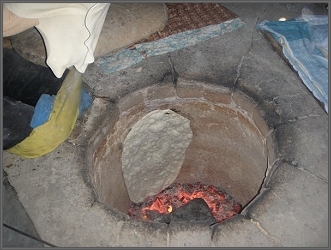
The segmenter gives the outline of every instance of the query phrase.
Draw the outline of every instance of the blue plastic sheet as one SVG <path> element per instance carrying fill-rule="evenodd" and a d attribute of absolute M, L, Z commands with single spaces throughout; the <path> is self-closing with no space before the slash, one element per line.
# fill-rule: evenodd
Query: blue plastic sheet
<path fill-rule="evenodd" d="M 328 16 L 307 15 L 303 15 L 297 18 L 286 21 L 271 21 L 265 20 L 256 26 L 263 31 L 270 33 L 282 48 L 282 51 L 284 55 L 289 61 L 293 67 L 298 73 L 303 82 L 316 98 L 324 104 L 326 112 L 328 113 Z"/>

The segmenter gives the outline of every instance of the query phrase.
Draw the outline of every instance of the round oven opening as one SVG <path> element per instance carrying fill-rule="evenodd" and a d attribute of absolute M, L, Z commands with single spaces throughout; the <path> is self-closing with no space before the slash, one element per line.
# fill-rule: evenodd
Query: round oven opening
<path fill-rule="evenodd" d="M 87 154 L 90 180 L 98 199 L 110 208 L 126 214 L 132 203 L 126 187 L 122 170 L 122 162 L 123 144 L 132 127 L 143 117 L 151 111 L 169 109 L 190 120 L 190 126 L 193 134 L 192 139 L 185 152 L 184 160 L 179 173 L 173 183 L 202 183 L 219 187 L 236 200 L 244 207 L 257 195 L 266 176 L 268 167 L 269 142 L 266 138 L 269 133 L 268 127 L 257 110 L 253 101 L 245 95 L 221 86 L 198 82 L 189 81 L 181 79 L 175 87 L 172 83 L 166 84 L 156 84 L 131 92 L 120 97 L 116 103 L 112 103 L 105 111 L 103 120 L 99 124 L 100 128 L 96 129 L 96 133 L 89 142 Z"/>

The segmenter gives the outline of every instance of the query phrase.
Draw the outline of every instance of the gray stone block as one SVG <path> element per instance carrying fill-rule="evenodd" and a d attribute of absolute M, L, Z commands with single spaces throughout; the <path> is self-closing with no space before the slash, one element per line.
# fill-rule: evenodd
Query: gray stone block
<path fill-rule="evenodd" d="M 327 115 L 322 113 L 321 115 L 302 117 L 295 122 L 284 124 L 278 127 L 275 131 L 275 135 L 279 150 L 279 158 L 288 163 L 306 171 L 322 179 L 327 182 L 328 178 L 328 120 Z"/>
<path fill-rule="evenodd" d="M 250 220 L 241 215 L 238 215 L 234 217 L 227 220 L 220 224 L 216 225 L 213 231 L 213 246 L 218 247 L 276 247 L 280 245 L 273 241 L 273 239 L 254 223 Z"/>
<path fill-rule="evenodd" d="M 266 191 L 260 195 L 259 199 L 255 200 L 247 209 L 247 216 L 251 219 L 271 237 L 283 247 L 324 247 L 328 246 L 328 213 L 326 208 L 328 207 L 328 186 L 327 182 L 306 171 L 298 169 L 286 163 L 282 163 L 275 171 Z"/>

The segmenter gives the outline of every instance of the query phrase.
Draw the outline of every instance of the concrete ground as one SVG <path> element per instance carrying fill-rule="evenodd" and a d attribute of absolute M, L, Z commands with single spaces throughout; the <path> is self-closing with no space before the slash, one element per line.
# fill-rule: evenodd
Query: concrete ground
<path fill-rule="evenodd" d="M 281 17 L 291 18 L 299 16 L 303 7 L 308 7 L 316 14 L 328 14 L 324 4 L 294 3 L 224 3 L 223 5 L 238 15 L 246 23 L 244 28 L 184 49 L 170 53 L 171 60 L 179 76 L 198 81 L 205 81 L 222 84 L 250 95 L 258 103 L 257 108 L 264 110 L 267 124 L 274 129 L 274 137 L 277 142 L 277 167 L 257 198 L 238 216 L 211 230 L 201 230 L 201 225 L 193 225 L 192 228 L 180 230 L 176 227 L 148 225 L 143 228 L 141 224 L 130 221 L 99 203 L 94 201 L 90 187 L 84 180 L 85 151 L 83 144 L 79 145 L 76 134 L 72 136 L 51 153 L 36 159 L 25 159 L 3 151 L 3 168 L 6 173 L 3 184 L 3 223 L 54 245 L 63 247 L 158 246 L 226 246 L 249 247 L 259 246 L 290 247 L 328 247 L 328 116 L 304 85 L 295 72 L 294 73 L 254 26 L 263 20 L 277 20 Z M 111 83 L 114 88 L 129 86 L 124 92 L 142 86 L 162 81 L 171 69 L 167 55 L 151 58 L 123 71 L 109 75 L 102 75 L 95 64 L 91 65 L 83 76 L 87 85 L 96 89 L 99 97 L 109 90 L 106 85 Z M 45 244 L 3 226 L 3 246 L 39 247 Z M 95 110 L 101 109 L 106 100 L 98 97 L 94 105 Z M 136 74 L 138 68 L 143 68 L 140 74 Z M 97 75 L 98 83 L 94 83 Z M 109 99 L 109 94 L 103 96 Z"/>

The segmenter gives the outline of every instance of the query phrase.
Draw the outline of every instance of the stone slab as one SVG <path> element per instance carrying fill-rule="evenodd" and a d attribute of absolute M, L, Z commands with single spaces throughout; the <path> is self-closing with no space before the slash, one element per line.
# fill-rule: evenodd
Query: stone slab
<path fill-rule="evenodd" d="M 282 163 L 275 171 L 271 180 L 268 184 L 265 192 L 247 208 L 247 216 L 254 221 L 271 237 L 280 244 L 281 247 L 327 247 L 329 243 L 328 238 L 329 233 L 328 228 L 328 183 L 320 178 L 303 170 L 294 167 L 286 163 Z"/>
<path fill-rule="evenodd" d="M 273 242 L 273 239 L 262 230 L 254 223 L 240 214 L 234 217 L 227 220 L 220 224 L 214 226 L 213 233 L 213 237 L 212 246 L 215 247 L 276 247 L 280 245 L 276 242 Z"/>
<path fill-rule="evenodd" d="M 112 74 L 103 74 L 96 64 L 92 64 L 87 67 L 87 69 L 83 75 L 83 80 L 95 95 L 101 98 L 105 98 L 111 100 L 117 100 L 120 96 L 143 87 L 171 79 L 171 66 L 169 62 L 169 57 L 165 55 L 155 57 L 151 57 L 127 69 L 122 70 Z"/>
<path fill-rule="evenodd" d="M 84 181 L 84 153 L 81 148 L 72 145 L 65 142 L 54 151 L 46 155 L 36 159 L 30 159 L 25 162 L 23 158 L 4 152 L 4 158 L 3 165 L 5 170 L 8 174 L 8 179 L 18 192 L 18 197 L 34 224 L 37 231 L 42 239 L 59 247 L 81 247 L 92 246 L 99 247 L 112 245 L 112 238 L 116 238 L 121 228 L 121 224 L 116 222 L 125 219 L 124 217 L 120 218 L 111 211 L 107 210 L 100 204 L 93 199 L 92 190 L 88 184 Z M 92 220 L 98 227 L 90 225 Z"/>
<path fill-rule="evenodd" d="M 328 165 L 328 118 L 322 109 L 321 114 L 309 115 L 300 118 L 295 121 L 280 125 L 275 131 L 275 138 L 278 143 L 279 157 L 282 161 L 286 162 L 298 168 L 308 172 L 327 182 L 329 170 Z"/>
<path fill-rule="evenodd" d="M 7 178 L 7 173 L 3 172 L 4 177 L 2 187 L 2 214 L 6 216 L 4 216 L 2 222 L 7 225 L 12 227 L 38 239 L 41 239 L 31 219 L 20 202 L 16 192 L 9 182 Z M 4 226 L 2 226 L 2 247 L 44 247 L 44 244 L 32 238 L 22 234 Z"/>

